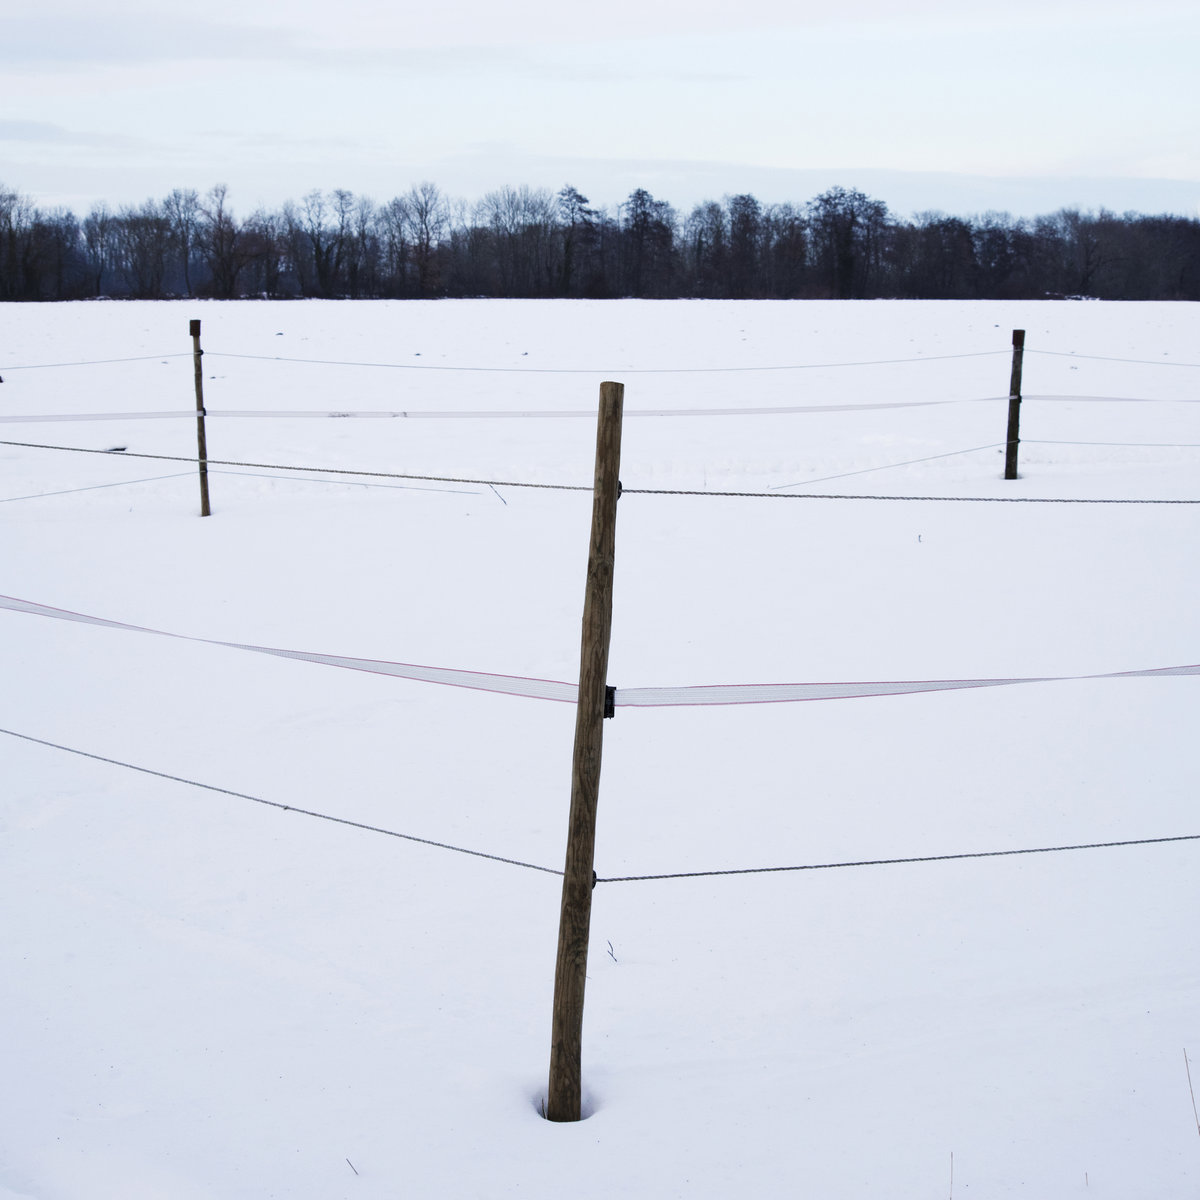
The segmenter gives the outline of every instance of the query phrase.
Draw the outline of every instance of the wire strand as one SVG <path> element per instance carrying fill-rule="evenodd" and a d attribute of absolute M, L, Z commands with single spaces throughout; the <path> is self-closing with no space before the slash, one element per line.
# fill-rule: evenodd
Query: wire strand
<path fill-rule="evenodd" d="M 5 371 L 51 369 L 57 368 L 104 365 L 150 361 L 160 361 L 174 358 L 193 357 L 192 352 L 179 352 L 168 354 L 118 358 L 98 360 L 90 360 L 50 363 L 7 365 L 0 367 L 0 372 Z"/>
<path fill-rule="evenodd" d="M 1200 505 L 1200 499 L 1142 499 L 1031 497 L 933 496 L 922 495 L 912 496 L 894 495 L 763 492 L 638 488 L 625 486 L 621 494 L 729 498 L 764 498 L 786 500 L 833 500 L 903 502 L 1067 504 L 1154 505 Z"/>
<path fill-rule="evenodd" d="M 1042 439 L 1021 439 L 1021 443 L 1025 445 L 1055 445 L 1142 448 L 1200 448 L 1200 443 L 1144 443 L 1060 440 Z"/>
<path fill-rule="evenodd" d="M 480 420 L 518 419 L 595 419 L 596 409 L 454 410 L 230 410 L 208 408 L 200 415 L 193 409 L 112 413 L 0 414 L 0 423 L 37 423 L 186 418 L 202 415 L 218 419 L 336 419 L 431 420 L 463 419 Z M 932 400 L 719 408 L 632 409 L 624 411 L 625 418 L 724 417 L 823 415 L 918 408 L 965 403 L 998 402 L 1009 397 L 953 397 Z"/>
<path fill-rule="evenodd" d="M 1147 360 L 1107 356 L 1079 354 L 1072 352 L 1064 352 L 1026 347 L 1023 353 L 1072 358 L 1085 360 L 1126 363 L 1138 365 L 1170 366 L 1175 367 L 1200 367 L 1200 363 L 1156 360 Z"/>
<path fill-rule="evenodd" d="M 810 500 L 908 502 L 988 503 L 1151 505 L 1200 505 L 1200 499 L 1084 498 L 931 496 L 882 495 L 731 491 L 718 491 L 699 489 L 664 489 L 623 487 L 622 494 L 728 498 L 764 498 L 782 500 Z M 461 477 L 447 477 L 354 469 L 193 458 L 187 456 L 121 452 L 121 457 L 192 463 L 196 465 L 245 467 L 268 470 L 289 471 L 488 486 L 579 492 L 592 492 L 591 486 Z M 0 440 L 0 445 L 95 454 L 113 454 L 108 450 Z"/>
<path fill-rule="evenodd" d="M 118 760 L 8 729 L 0 728 L 0 733 L 53 749 L 160 778 L 281 810 L 432 847 L 550 874 L 560 876 L 564 873 L 556 869 L 412 835 L 263 798 Z"/>
<path fill-rule="evenodd" d="M 715 870 L 615 877 L 597 877 L 596 883 L 636 882 L 741 875 L 782 873 L 952 861 L 1067 852 L 1192 841 L 1200 840 L 1200 834 L 1176 836 L 1005 850 L 823 863 L 788 866 Z"/>
<path fill-rule="evenodd" d="M 391 484 L 382 482 L 312 478 L 244 471 L 220 470 L 212 470 L 210 474 L 227 478 L 251 478 L 278 481 L 349 487 L 369 488 L 374 487 L 401 490 L 431 492 L 438 494 L 483 495 L 482 491 L 447 488 L 425 488 L 402 484 Z M 164 479 L 177 476 L 163 476 Z"/>
<path fill-rule="evenodd" d="M 595 883 L 642 882 L 825 870 L 969 860 L 1177 843 L 1200 840 L 1199 834 L 1017 849 L 794 865 L 789 866 L 730 869 L 608 877 L 596 876 Z M 263 798 L 119 760 L 0 727 L 0 733 L 34 744 L 159 778 L 288 812 L 418 844 L 561 877 L 561 870 L 442 842 Z"/>
<path fill-rule="evenodd" d="M 40 493 L 14 497 L 0 498 L 0 503 L 14 502 L 47 497 L 51 497 L 116 487 L 129 486 L 136 484 L 180 478 L 191 477 L 191 471 L 183 473 L 177 473 L 134 480 L 129 480 L 62 490 L 45 493 Z"/>
<path fill-rule="evenodd" d="M 249 360 L 311 365 L 429 371 L 505 374 L 602 375 L 608 374 L 639 375 L 654 374 L 661 375 L 754 373 L 892 365 L 1005 355 L 1009 354 L 1008 350 L 987 351 L 878 360 L 750 366 L 671 368 L 610 368 L 598 369 L 574 368 L 497 367 L 315 359 L 243 354 L 206 350 L 204 356 Z"/>
<path fill-rule="evenodd" d="M 785 485 L 777 485 L 769 490 L 774 491 L 786 488 L 808 486 L 812 484 L 823 482 L 933 461 L 947 457 L 957 456 L 979 452 L 1005 446 L 1008 443 L 995 443 L 984 446 L 939 454 L 913 460 L 886 464 Z"/>
<path fill-rule="evenodd" d="M 166 461 L 188 462 L 196 465 L 246 467 L 260 469 L 347 475 L 366 477 L 493 486 L 518 487 L 536 489 L 584 492 L 593 491 L 590 486 L 546 483 L 435 476 L 331 467 L 321 467 L 228 460 L 202 459 L 186 456 L 152 454 L 121 451 L 121 457 Z M 0 445 L 96 454 L 113 454 L 108 450 L 0 440 Z"/>

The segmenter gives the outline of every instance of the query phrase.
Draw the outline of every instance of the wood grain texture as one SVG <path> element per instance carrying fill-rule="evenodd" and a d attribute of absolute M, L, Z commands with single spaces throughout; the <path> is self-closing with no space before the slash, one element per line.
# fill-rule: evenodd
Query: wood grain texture
<path fill-rule="evenodd" d="M 607 674 L 612 617 L 616 519 L 624 385 L 605 381 L 600 389 L 593 509 L 582 627 L 580 676 L 572 774 L 571 801 L 555 977 L 549 1083 L 546 1116 L 553 1121 L 578 1121 L 581 1114 L 581 1059 L 583 1014 L 594 870 L 595 829 L 600 777 Z"/>
<path fill-rule="evenodd" d="M 1013 353 L 1006 442 L 1005 480 L 1016 480 L 1018 475 L 1019 428 L 1022 378 L 1023 355 L 1025 334 L 1025 330 L 1013 330 Z"/>
<path fill-rule="evenodd" d="M 202 518 L 210 515 L 210 509 L 207 467 L 207 455 L 203 382 L 202 351 L 200 342 L 201 332 L 201 321 L 193 319 L 188 325 L 193 344 L 194 378 L 197 415 L 197 432 L 201 512 Z"/>

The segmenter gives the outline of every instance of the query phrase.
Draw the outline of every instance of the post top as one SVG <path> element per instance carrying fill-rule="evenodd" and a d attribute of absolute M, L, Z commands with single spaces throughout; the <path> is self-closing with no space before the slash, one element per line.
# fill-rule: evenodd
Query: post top
<path fill-rule="evenodd" d="M 201 328 L 201 321 L 198 319 L 191 319 L 189 325 L 189 336 L 196 337 L 200 336 Z"/>

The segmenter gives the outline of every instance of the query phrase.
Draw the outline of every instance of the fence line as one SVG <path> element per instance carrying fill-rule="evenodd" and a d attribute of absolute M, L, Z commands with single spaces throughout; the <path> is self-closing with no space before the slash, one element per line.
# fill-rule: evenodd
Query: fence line
<path fill-rule="evenodd" d="M 87 491 L 126 486 L 186 477 L 190 478 L 193 472 L 189 471 L 133 480 L 126 480 L 109 483 L 59 490 L 47 493 L 36 493 L 23 496 L 7 497 L 0 498 L 0 503 L 13 502 L 78 493 Z"/>
<path fill-rule="evenodd" d="M 1177 397 L 1171 398 L 1074 395 L 1066 394 L 1035 394 L 1022 396 L 1023 401 L 1034 401 L 1056 403 L 1122 403 L 1145 404 L 1163 403 L 1170 404 L 1193 404 L 1200 403 L 1200 397 Z"/>
<path fill-rule="evenodd" d="M 819 701 L 905 695 L 1045 683 L 1119 679 L 1200 676 L 1200 663 L 1159 668 L 1066 676 L 922 680 L 696 685 L 613 689 L 613 706 L 639 708 L 718 706 Z M 0 594 L 0 609 L 31 615 L 163 637 L 422 682 L 554 702 L 577 703 L 578 684 L 515 675 L 376 660 L 359 657 L 276 648 L 176 633 L 84 614 Z"/>
<path fill-rule="evenodd" d="M 672 375 L 753 373 L 852 368 L 943 361 L 1008 354 L 1007 350 L 967 352 L 886 359 L 748 366 L 641 368 L 557 368 L 474 366 L 301 358 L 275 355 L 258 355 L 206 350 L 205 357 L 211 357 L 308 365 L 403 370 L 505 374 L 542 374 L 598 376 L 608 374 L 661 374 Z M 192 356 L 188 353 L 174 353 L 48 363 L 0 365 L 0 371 L 37 370 L 164 360 Z M 1116 362 L 1140 365 L 1198 368 L 1200 363 L 1141 359 L 1028 348 L 1027 353 L 1092 361 Z"/>
<path fill-rule="evenodd" d="M 1039 349 L 1026 348 L 1026 353 L 1057 357 L 1063 357 L 1094 361 L 1115 362 L 1142 365 L 1199 368 L 1200 363 L 1184 362 L 1169 360 L 1147 360 L 1110 356 L 1079 354 L 1073 351 L 1069 352 Z"/>
<path fill-rule="evenodd" d="M 566 682 L 484 672 L 401 663 L 350 656 L 291 650 L 174 633 L 61 609 L 9 596 L 0 596 L 0 609 L 131 632 L 146 633 L 169 638 L 261 654 L 425 682 L 522 697 L 569 703 L 576 702 L 577 686 Z"/>
<path fill-rule="evenodd" d="M 208 472 L 212 475 L 230 478 L 254 478 L 301 483 L 312 483 L 345 487 L 382 488 L 428 492 L 436 494 L 487 495 L 483 490 L 442 487 L 437 488 L 416 486 L 409 484 L 386 483 L 379 481 L 364 481 L 341 479 L 309 478 L 247 471 L 218 471 Z M 507 504 L 501 496 L 502 503 Z"/>
<path fill-rule="evenodd" d="M 483 410 L 240 410 L 215 409 L 205 406 L 205 416 L 212 418 L 287 419 L 542 419 L 595 419 L 595 409 Z M 630 410 L 624 416 L 661 418 L 801 415 L 903 409 L 965 403 L 987 403 L 1008 399 L 1004 397 L 958 397 L 942 400 L 906 401 L 886 401 L 845 404 L 776 406 L 737 408 L 707 408 Z M 83 414 L 0 414 L 0 423 L 27 423 L 187 417 L 194 418 L 196 414 L 194 409 L 180 411 Z"/>
<path fill-rule="evenodd" d="M 103 756 L 0 727 L 0 733 L 40 745 L 131 770 L 289 812 L 458 853 L 559 876 L 563 873 L 551 868 L 396 831 L 255 796 Z"/>
<path fill-rule="evenodd" d="M 1144 448 L 1200 448 L 1200 443 L 1142 443 L 1120 442 L 1081 441 L 1042 439 L 1022 439 L 1022 443 L 1026 445 L 1057 445 L 1109 447 Z"/>
<path fill-rule="evenodd" d="M 374 478 L 512 487 L 547 490 L 590 492 L 591 486 L 507 480 L 495 480 L 410 474 L 334 467 L 318 467 L 289 464 L 266 463 L 235 460 L 198 459 L 194 456 L 167 455 L 43 444 L 0 440 L 0 445 L 93 454 L 113 455 L 118 453 L 121 458 L 196 463 L 201 462 L 209 466 L 243 467 L 270 470 L 306 472 L 320 474 L 349 475 Z"/>
<path fill-rule="evenodd" d="M 428 492 L 436 494 L 486 495 L 482 490 L 441 487 L 435 488 L 416 485 L 342 479 L 329 479 L 317 477 L 306 477 L 239 471 L 209 471 L 210 475 L 232 478 L 252 478 L 343 487 L 378 488 Z M 137 485 L 137 484 L 192 477 L 192 471 L 157 476 L 53 491 L 46 493 L 36 493 L 20 496 L 0 497 L 0 503 L 14 502 L 59 496 L 94 490 Z M 500 497 L 502 503 L 508 503 Z"/>
<path fill-rule="evenodd" d="M 616 877 L 597 877 L 596 883 L 617 883 L 760 874 L 765 874 L 953 861 L 1067 852 L 1195 841 L 1200 840 L 1200 834 L 1136 839 L 1043 847 L 866 860 L 819 863 L 776 867 L 725 869 Z"/>
<path fill-rule="evenodd" d="M 403 370 L 498 374 L 538 374 L 598 376 L 608 374 L 667 374 L 671 375 L 752 373 L 879 366 L 983 357 L 1003 353 L 1007 351 L 982 351 L 876 360 L 748 366 L 647 368 L 628 367 L 616 368 L 554 368 L 511 366 L 470 366 L 449 364 L 413 363 L 318 359 L 271 355 L 261 355 L 205 350 L 203 356 L 240 360 L 274 362 L 304 365 Z M 0 371 L 47 369 L 163 360 L 191 356 L 190 354 L 171 354 L 49 363 L 0 365 Z"/>
<path fill-rule="evenodd" d="M 150 361 L 161 361 L 173 358 L 193 357 L 190 352 L 174 352 L 165 354 L 95 360 L 89 360 L 49 363 L 5 365 L 0 367 L 0 371 L 33 370 L 105 365 Z"/>
<path fill-rule="evenodd" d="M 805 864 L 775 867 L 737 868 L 611 877 L 595 876 L 594 884 L 656 881 L 841 869 L 981 859 L 1177 843 L 1200 840 L 1200 834 L 1196 834 L 1031 848 Z M 459 846 L 264 798 L 119 760 L 0 727 L 1 734 L 81 757 L 273 808 L 430 847 L 561 877 L 561 870 L 508 857 Z"/>
<path fill-rule="evenodd" d="M 1160 668 L 1070 676 L 856 682 L 830 682 L 763 684 L 693 685 L 665 687 L 616 688 L 614 704 L 618 707 L 673 707 L 724 706 L 833 700 L 905 695 L 1011 686 L 1026 684 L 1134 678 L 1162 678 L 1200 675 L 1200 664 Z"/>
<path fill-rule="evenodd" d="M 787 488 L 807 486 L 818 483 L 933 461 L 943 458 L 957 456 L 999 448 L 1003 448 L 1006 443 L 1001 442 L 973 448 L 937 454 L 921 458 L 860 469 L 789 484 L 773 486 L 770 490 L 775 491 Z"/>
<path fill-rule="evenodd" d="M 594 377 L 606 375 L 680 375 L 757 373 L 895 365 L 992 356 L 1009 352 L 1000 350 L 921 356 L 876 360 L 748 366 L 664 368 L 609 367 L 605 368 L 556 368 L 472 366 L 316 359 L 231 353 L 210 350 L 205 352 L 206 357 L 217 357 L 256 361 L 285 362 L 291 364 L 464 373 L 582 375 Z"/>
<path fill-rule="evenodd" d="M 237 410 L 206 407 L 205 416 L 226 419 L 379 419 L 395 420 L 492 419 L 595 419 L 594 409 L 480 410 Z M 623 414 L 629 418 L 777 416 L 863 412 L 1007 401 L 1009 397 L 989 396 L 913 401 L 877 401 L 860 403 L 711 408 L 633 409 Z M 182 410 L 99 413 L 0 414 L 0 423 L 36 423 L 188 418 L 196 417 L 195 409 Z M 1062 403 L 1198 404 L 1200 397 L 1163 398 L 1034 394 L 1022 396 L 1023 401 Z"/>
<path fill-rule="evenodd" d="M 202 462 L 209 466 L 227 466 L 286 471 L 445 483 L 577 492 L 591 492 L 591 486 L 510 480 L 497 480 L 468 477 L 449 477 L 345 468 L 252 462 L 237 460 L 198 459 L 193 456 L 167 455 L 0 440 L 0 445 L 80 453 L 110 455 L 119 454 L 121 458 L 192 463 Z M 946 503 L 1107 504 L 1128 505 L 1200 505 L 1200 499 L 1161 499 L 923 496 L 734 491 L 623 487 L 623 494 L 727 498 L 752 498 L 786 500 L 874 501 L 888 502 L 907 501 Z"/>
<path fill-rule="evenodd" d="M 898 502 L 952 503 L 1053 504 L 1165 505 L 1200 505 L 1200 499 L 1090 498 L 984 496 L 953 496 L 807 493 L 729 491 L 624 487 L 623 495 L 652 495 L 689 497 L 778 499 L 786 500 L 863 501 Z"/>
<path fill-rule="evenodd" d="M 195 417 L 195 410 L 187 410 L 154 412 L 150 411 L 116 413 L 70 414 L 0 414 L 0 423 L 36 423 L 160 419 L 167 419 L 183 417 Z"/>

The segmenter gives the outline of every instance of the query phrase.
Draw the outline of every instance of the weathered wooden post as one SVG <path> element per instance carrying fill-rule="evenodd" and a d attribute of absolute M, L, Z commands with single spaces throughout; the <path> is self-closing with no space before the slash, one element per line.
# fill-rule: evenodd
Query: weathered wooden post
<path fill-rule="evenodd" d="M 601 765 L 603 721 L 609 711 L 607 677 L 612 611 L 616 518 L 624 385 L 605 381 L 600 388 L 592 522 L 582 626 L 581 657 L 569 824 L 562 895 L 554 993 L 548 1095 L 545 1115 L 552 1121 L 578 1121 L 581 1116 L 581 1059 L 583 1012 L 594 871 L 595 827 Z"/>
<path fill-rule="evenodd" d="M 1005 480 L 1015 480 L 1018 476 L 1018 458 L 1022 371 L 1025 330 L 1013 330 L 1012 336 L 1013 352 L 1009 402 L 1005 466 Z"/>
<path fill-rule="evenodd" d="M 193 344 L 195 395 L 197 414 L 197 429 L 201 514 L 202 518 L 210 515 L 210 509 L 207 470 L 207 458 L 203 380 L 202 351 L 200 343 L 201 321 L 193 318 L 190 322 L 190 333 Z"/>

